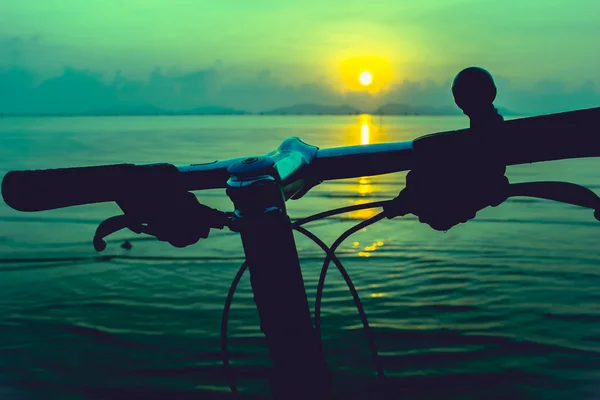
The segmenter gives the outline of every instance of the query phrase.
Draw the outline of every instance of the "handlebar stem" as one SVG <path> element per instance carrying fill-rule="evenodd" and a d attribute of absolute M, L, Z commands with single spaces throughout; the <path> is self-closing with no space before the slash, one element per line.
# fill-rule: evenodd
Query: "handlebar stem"
<path fill-rule="evenodd" d="M 320 399 L 331 398 L 330 375 L 323 354 L 321 345 L 313 326 L 305 288 L 290 220 L 287 214 L 285 204 L 284 184 L 276 168 L 276 163 L 270 156 L 249 158 L 233 164 L 227 169 L 231 176 L 227 183 L 227 194 L 235 205 L 235 216 L 232 229 L 240 233 L 250 272 L 250 278 L 255 301 L 259 315 L 261 329 L 265 336 L 272 363 L 271 389 L 275 399 Z"/>

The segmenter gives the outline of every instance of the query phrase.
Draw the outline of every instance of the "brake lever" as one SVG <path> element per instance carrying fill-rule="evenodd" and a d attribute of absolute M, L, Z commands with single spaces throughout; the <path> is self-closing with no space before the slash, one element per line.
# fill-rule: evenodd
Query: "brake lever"
<path fill-rule="evenodd" d="M 588 188 L 574 183 L 557 181 L 541 181 L 537 182 L 533 182 L 515 183 L 509 184 L 504 199 L 498 203 L 490 206 L 498 206 L 507 199 L 511 197 L 530 197 L 546 199 L 587 208 L 594 210 L 594 217 L 600 222 L 600 197 Z M 406 197 L 399 196 L 384 206 L 385 215 L 389 219 L 404 216 L 411 213 L 410 205 Z"/>
<path fill-rule="evenodd" d="M 151 227 L 125 214 L 109 218 L 100 223 L 95 232 L 93 239 L 93 243 L 94 249 L 98 252 L 104 251 L 108 244 L 104 239 L 110 235 L 126 228 L 137 234 L 148 234 L 156 237 L 161 233 L 153 231 Z M 229 226 L 232 217 L 231 213 L 222 212 L 211 208 L 212 216 L 208 219 L 209 223 L 206 225 L 209 231 L 211 228 L 222 229 L 226 226 Z"/>
<path fill-rule="evenodd" d="M 552 181 L 542 181 L 538 182 L 530 182 L 510 184 L 508 191 L 508 197 L 532 197 L 546 199 L 587 208 L 594 210 L 594 217 L 600 222 L 600 197 L 589 188 L 576 184 L 568 182 Z"/>
<path fill-rule="evenodd" d="M 119 215 L 107 219 L 99 224 L 94 235 L 93 240 L 93 244 L 94 248 L 97 252 L 101 252 L 106 248 L 107 244 L 104 239 L 108 236 L 120 230 L 124 229 L 128 227 L 128 217 L 125 215 Z"/>
<path fill-rule="evenodd" d="M 98 252 L 102 252 L 107 247 L 107 243 L 104 239 L 112 234 L 124 229 L 128 229 L 137 234 L 146 233 L 151 234 L 142 223 L 134 223 L 128 215 L 123 214 L 109 218 L 100 223 L 95 232 L 93 239 L 93 243 L 94 249 Z"/>

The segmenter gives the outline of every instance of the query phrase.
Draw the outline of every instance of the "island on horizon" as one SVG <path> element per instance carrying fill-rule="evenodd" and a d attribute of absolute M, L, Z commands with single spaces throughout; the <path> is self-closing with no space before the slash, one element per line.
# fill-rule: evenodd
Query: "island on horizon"
<path fill-rule="evenodd" d="M 183 110 L 169 110 L 149 105 L 125 107 L 88 112 L 70 113 L 66 112 L 62 113 L 4 113 L 0 110 L 0 117 L 16 117 L 20 116 L 39 117 L 57 116 L 66 117 L 91 116 L 232 116 L 245 115 L 268 116 L 341 116 L 368 114 L 373 115 L 406 116 L 455 116 L 464 114 L 456 107 L 415 106 L 398 103 L 392 103 L 381 106 L 374 110 L 361 110 L 348 105 L 326 105 L 311 103 L 305 103 L 258 112 L 254 112 L 223 106 L 206 106 Z M 498 111 L 504 116 L 515 116 L 522 115 L 499 106 Z"/>

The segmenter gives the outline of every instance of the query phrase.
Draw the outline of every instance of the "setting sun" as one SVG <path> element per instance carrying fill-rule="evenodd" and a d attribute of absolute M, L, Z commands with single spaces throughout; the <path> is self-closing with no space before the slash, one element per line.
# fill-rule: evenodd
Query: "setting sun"
<path fill-rule="evenodd" d="M 393 79 L 392 67 L 389 61 L 379 57 L 371 56 L 359 56 L 338 60 L 338 68 L 340 80 L 340 92 L 367 92 L 371 94 L 377 93 L 389 87 Z"/>
<path fill-rule="evenodd" d="M 359 76 L 359 82 L 364 86 L 368 86 L 372 83 L 373 79 L 372 74 L 368 71 L 363 71 Z"/>

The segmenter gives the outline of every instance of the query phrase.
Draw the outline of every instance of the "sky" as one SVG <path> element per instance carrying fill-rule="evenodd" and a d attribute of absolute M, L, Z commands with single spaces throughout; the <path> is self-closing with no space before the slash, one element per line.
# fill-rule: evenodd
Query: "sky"
<path fill-rule="evenodd" d="M 600 106 L 600 0 L 287 0 L 1 0 L 0 5 L 0 112 L 75 112 L 153 106 L 175 110 L 215 105 L 258 111 L 301 103 L 348 104 L 367 109 L 388 103 L 439 106 L 453 105 L 449 83 L 458 71 L 472 65 L 482 66 L 494 74 L 499 92 L 497 105 L 521 112 L 544 113 Z M 372 72 L 373 84 L 367 87 L 360 85 L 358 75 L 365 70 Z"/>

